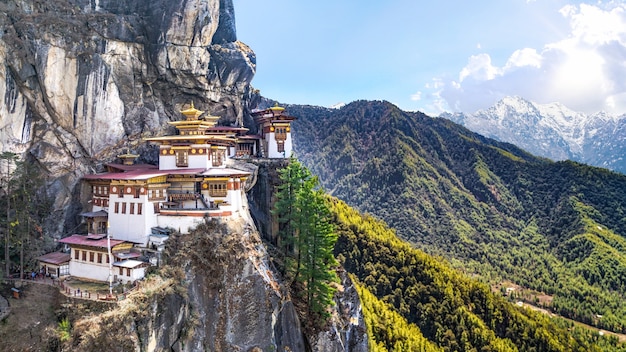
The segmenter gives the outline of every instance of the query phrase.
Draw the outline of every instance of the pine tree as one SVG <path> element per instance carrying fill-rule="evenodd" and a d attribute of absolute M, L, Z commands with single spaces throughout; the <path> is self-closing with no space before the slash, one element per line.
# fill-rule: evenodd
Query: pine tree
<path fill-rule="evenodd" d="M 12 203 L 16 211 L 16 222 L 15 233 L 19 235 L 14 239 L 15 244 L 19 245 L 20 271 L 21 277 L 24 277 L 24 272 L 25 266 L 33 266 L 37 263 L 35 258 L 43 252 L 46 246 L 43 234 L 43 224 L 45 220 L 50 214 L 50 209 L 52 205 L 52 201 L 47 195 L 44 189 L 45 181 L 41 172 L 33 163 L 28 160 L 16 162 L 16 168 L 14 172 L 14 177 L 15 188 L 12 194 Z"/>
<path fill-rule="evenodd" d="M 2 166 L 2 187 L 4 192 L 2 200 L 6 209 L 6 216 L 2 220 L 6 221 L 3 227 L 4 233 L 4 240 L 2 244 L 4 248 L 5 274 L 10 276 L 11 258 L 19 255 L 20 276 L 24 277 L 24 266 L 34 266 L 36 257 L 44 251 L 43 223 L 50 214 L 51 200 L 46 194 L 44 188 L 45 183 L 43 173 L 29 160 L 18 160 L 17 155 L 9 152 L 0 154 L 0 159 L 7 164 Z"/>
<path fill-rule="evenodd" d="M 15 223 L 11 221 L 11 216 L 12 210 L 11 206 L 12 172 L 12 165 L 17 159 L 17 154 L 10 152 L 3 152 L 0 156 L 0 160 L 3 160 L 6 164 L 6 175 L 4 175 L 4 180 L 3 185 L 5 189 L 6 207 L 6 228 L 4 236 L 5 256 L 4 254 L 5 264 L 5 273 L 8 278 L 10 274 L 10 250 L 9 252 L 11 233 L 11 228 Z"/>
<path fill-rule="evenodd" d="M 311 231 L 307 237 L 307 246 L 309 250 L 306 253 L 304 266 L 307 270 L 305 275 L 309 306 L 311 311 L 326 316 L 326 308 L 332 304 L 332 300 L 335 290 L 331 283 L 339 281 L 333 268 L 338 264 L 333 255 L 334 246 L 337 240 L 337 236 L 330 221 L 331 217 L 330 211 L 326 203 L 325 196 L 322 190 L 316 190 L 311 193 L 310 200 L 310 205 L 313 211 Z"/>
<path fill-rule="evenodd" d="M 298 235 L 298 230 L 300 226 L 300 215 L 298 211 L 297 197 L 304 178 L 302 165 L 296 159 L 292 157 L 287 167 L 283 168 L 279 170 L 279 176 L 282 182 L 278 187 L 278 191 L 276 195 L 277 199 L 272 213 L 277 216 L 279 225 L 279 233 L 277 246 L 281 249 L 284 255 L 283 259 L 285 262 L 285 271 L 289 280 L 295 280 L 295 277 L 289 277 L 289 275 L 297 276 L 299 265 L 295 259 L 293 254 L 297 252 L 300 245 L 297 241 L 300 237 Z"/>
<path fill-rule="evenodd" d="M 287 244 L 283 248 L 286 258 L 286 272 L 291 284 L 298 281 L 304 289 L 304 295 L 310 312 L 326 316 L 326 311 L 332 300 L 335 290 L 331 284 L 339 280 L 333 268 L 338 264 L 332 254 L 337 237 L 331 224 L 331 217 L 330 210 L 326 202 L 324 192 L 319 189 L 319 181 L 304 167 L 295 158 L 291 158 L 288 166 L 279 171 L 282 183 L 279 187 L 274 214 L 278 216 L 281 242 Z"/>

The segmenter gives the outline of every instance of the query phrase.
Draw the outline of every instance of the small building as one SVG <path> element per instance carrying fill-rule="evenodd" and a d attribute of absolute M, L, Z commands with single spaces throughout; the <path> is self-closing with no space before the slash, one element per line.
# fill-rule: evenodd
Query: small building
<path fill-rule="evenodd" d="M 146 262 L 144 266 L 134 265 L 130 268 L 125 261 L 140 257 L 139 253 L 132 252 L 133 243 L 122 240 L 112 239 L 107 239 L 106 235 L 100 234 L 80 235 L 76 234 L 62 239 L 59 242 L 67 245 L 70 249 L 69 274 L 74 277 L 91 280 L 100 281 L 108 281 L 111 274 L 111 267 L 113 271 L 113 280 L 125 282 L 137 280 L 144 277 Z"/>
<path fill-rule="evenodd" d="M 291 133 L 291 124 L 296 118 L 287 114 L 284 108 L 277 105 L 267 109 L 251 112 L 262 138 L 260 142 L 261 144 L 261 156 L 267 158 L 289 158 L 293 150 L 293 145 Z"/>
<path fill-rule="evenodd" d="M 129 259 L 120 261 L 113 263 L 114 269 L 114 281 L 120 281 L 125 283 L 130 281 L 131 282 L 138 280 L 143 279 L 145 275 L 145 271 L 149 264 L 145 262 L 137 260 Z"/>
<path fill-rule="evenodd" d="M 47 276 L 54 278 L 62 278 L 70 275 L 69 269 L 69 265 L 71 258 L 70 254 L 61 252 L 53 252 L 41 256 L 36 259 L 39 261 L 39 266 L 41 271 Z"/>

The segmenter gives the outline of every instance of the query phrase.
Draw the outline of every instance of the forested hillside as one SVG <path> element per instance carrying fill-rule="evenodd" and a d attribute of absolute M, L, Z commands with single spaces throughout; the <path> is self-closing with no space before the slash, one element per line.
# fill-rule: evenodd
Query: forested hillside
<path fill-rule="evenodd" d="M 431 118 L 422 114 L 403 112 L 390 103 L 378 101 L 357 101 L 337 110 L 306 106 L 288 106 L 290 113 L 300 118 L 294 125 L 295 148 L 299 159 L 317 175 L 325 188 L 333 195 L 362 211 L 384 220 L 397 230 L 397 234 L 429 253 L 445 257 L 456 267 L 493 285 L 503 282 L 517 288 L 517 297 L 545 305 L 564 316 L 614 331 L 626 332 L 626 238 L 626 176 L 571 162 L 553 162 L 535 157 L 512 145 L 487 139 L 447 120 Z"/>
<path fill-rule="evenodd" d="M 342 202 L 335 199 L 329 200 L 335 217 L 335 228 L 339 237 L 335 249 L 335 254 L 346 270 L 359 282 L 359 294 L 361 298 L 372 350 L 379 351 L 613 351 L 625 350 L 615 337 L 602 337 L 585 329 L 576 327 L 560 318 L 552 319 L 544 314 L 516 307 L 494 292 L 485 284 L 461 274 L 443 261 L 412 247 L 406 242 L 398 239 L 394 232 L 383 223 L 370 216 L 363 216 Z"/>

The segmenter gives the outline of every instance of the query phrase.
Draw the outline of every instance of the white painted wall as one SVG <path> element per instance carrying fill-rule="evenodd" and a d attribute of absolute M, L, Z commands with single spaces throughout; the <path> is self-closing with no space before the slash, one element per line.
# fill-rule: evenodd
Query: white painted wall
<path fill-rule="evenodd" d="M 104 263 L 90 262 L 89 261 L 85 262 L 82 261 L 82 253 L 79 260 L 74 259 L 74 249 L 72 249 L 71 254 L 71 259 L 69 264 L 69 268 L 70 276 L 95 280 L 102 281 L 107 281 L 109 278 L 109 266 L 105 259 L 102 259 Z M 97 259 L 97 254 L 95 254 L 95 259 Z M 87 259 L 89 259 L 89 255 L 87 255 Z M 107 254 L 103 254 L 103 257 Z"/>
<path fill-rule="evenodd" d="M 193 154 L 189 153 L 188 158 L 188 168 L 202 168 L 206 169 L 210 167 L 210 162 L 209 157 L 205 154 Z M 180 169 L 184 169 L 184 167 L 177 167 Z"/>
<path fill-rule="evenodd" d="M 177 169 L 175 155 L 161 155 L 160 153 L 159 160 L 159 170 L 168 170 Z"/>
<path fill-rule="evenodd" d="M 241 200 L 243 195 L 242 194 L 242 190 L 240 189 L 238 190 L 228 190 L 227 192 L 227 196 L 226 198 L 228 203 L 231 205 L 232 211 L 240 211 L 242 207 L 242 202 Z"/>
<path fill-rule="evenodd" d="M 113 274 L 116 275 L 117 280 L 126 283 L 130 281 L 134 281 L 139 280 L 145 277 L 145 272 L 146 268 L 144 267 L 140 268 L 136 268 L 130 269 L 131 276 L 126 276 L 127 270 L 126 268 L 122 268 L 123 270 L 122 269 L 123 274 L 121 276 L 119 273 L 119 267 L 114 266 L 113 269 Z"/>
<path fill-rule="evenodd" d="M 284 142 L 284 148 L 285 152 L 278 152 L 277 143 L 275 139 L 275 132 L 270 132 L 264 135 L 267 142 L 267 149 L 266 153 L 268 158 L 289 158 L 292 152 L 293 148 L 291 133 L 287 133 L 286 139 Z"/>
<path fill-rule="evenodd" d="M 189 230 L 196 227 L 200 224 L 204 222 L 204 217 L 188 216 L 179 216 L 165 215 L 161 215 L 157 217 L 158 225 L 159 227 L 168 228 L 172 228 L 184 234 L 189 232 Z"/>
<path fill-rule="evenodd" d="M 119 239 L 141 244 L 143 247 L 147 246 L 149 236 L 152 227 L 156 226 L 156 222 L 153 203 L 148 202 L 148 195 L 142 195 L 138 198 L 134 198 L 133 194 L 127 194 L 120 198 L 117 194 L 109 194 L 109 234 L 115 239 Z M 142 203 L 142 215 L 137 214 L 138 208 L 137 203 Z M 134 208 L 134 214 L 130 214 L 130 203 L 135 203 Z M 119 212 L 115 214 L 115 203 L 119 201 Z M 122 215 L 122 203 L 126 203 L 126 213 Z"/>

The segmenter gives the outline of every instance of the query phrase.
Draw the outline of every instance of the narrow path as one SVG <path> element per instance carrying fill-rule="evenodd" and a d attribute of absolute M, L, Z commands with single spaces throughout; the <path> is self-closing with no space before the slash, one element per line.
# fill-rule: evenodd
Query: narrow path
<path fill-rule="evenodd" d="M 595 331 L 602 335 L 610 335 L 618 337 L 620 342 L 626 342 L 626 334 L 617 333 L 611 331 L 598 328 L 575 320 L 570 319 L 549 311 L 545 309 L 531 304 L 523 301 L 523 307 L 536 311 L 543 313 L 552 317 L 558 317 L 567 321 L 574 323 L 574 324 L 585 328 L 590 330 Z"/>
<path fill-rule="evenodd" d="M 6 279 L 2 280 L 6 283 L 12 283 L 21 282 L 22 285 L 33 284 L 45 285 L 57 287 L 61 293 L 67 297 L 86 300 L 106 302 L 111 303 L 115 303 L 126 298 L 127 294 L 115 294 L 111 296 L 106 294 L 82 290 L 76 285 L 62 280 L 47 278 L 39 278 L 34 280 Z M 2 303 L 0 303 L 0 310 L 2 306 Z"/>

